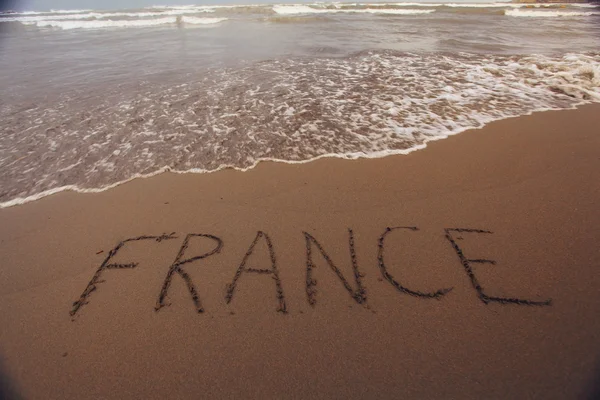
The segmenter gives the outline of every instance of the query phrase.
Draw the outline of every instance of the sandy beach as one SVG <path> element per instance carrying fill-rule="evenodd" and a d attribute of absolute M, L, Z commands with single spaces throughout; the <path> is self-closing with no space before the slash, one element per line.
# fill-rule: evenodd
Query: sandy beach
<path fill-rule="evenodd" d="M 210 174 L 166 174 L 135 180 L 99 194 L 59 193 L 28 204 L 0 209 L 0 351 L 4 395 L 33 399 L 238 398 L 585 399 L 600 395 L 600 263 L 600 105 L 588 105 L 576 110 L 546 112 L 497 122 L 436 142 L 408 155 L 356 160 L 324 159 L 305 164 L 262 163 L 248 172 L 228 170 Z"/>

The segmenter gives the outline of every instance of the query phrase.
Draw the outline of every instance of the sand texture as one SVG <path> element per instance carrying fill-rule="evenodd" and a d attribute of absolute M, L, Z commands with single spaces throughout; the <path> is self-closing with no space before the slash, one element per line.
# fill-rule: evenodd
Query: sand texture
<path fill-rule="evenodd" d="M 314 399 L 321 398 L 500 399 L 581 399 L 600 395 L 595 383 L 600 376 L 600 106 L 592 105 L 575 110 L 546 112 L 502 121 L 434 143 L 409 155 L 357 161 L 326 159 L 302 165 L 264 163 L 247 172 L 229 170 L 203 175 L 166 174 L 131 182 L 99 194 L 60 193 L 32 203 L 0 210 L 0 352 L 4 395 L 36 399 L 197 399 L 201 398 Z"/>

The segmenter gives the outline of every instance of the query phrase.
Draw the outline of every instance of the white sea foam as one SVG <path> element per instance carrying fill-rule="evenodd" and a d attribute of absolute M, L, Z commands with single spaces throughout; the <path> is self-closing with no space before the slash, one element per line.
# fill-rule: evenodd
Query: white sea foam
<path fill-rule="evenodd" d="M 506 10 L 504 14 L 508 16 L 519 17 L 542 17 L 546 18 L 561 17 L 578 17 L 587 16 L 600 15 L 600 12 L 595 12 L 589 11 L 585 12 L 579 11 L 548 10 L 540 11 L 542 10 L 531 10 L 516 9 L 512 10 Z"/>
<path fill-rule="evenodd" d="M 204 7 L 206 6 L 188 5 L 154 5 L 156 6 L 151 6 L 146 8 L 155 9 L 169 9 L 186 10 L 195 9 L 200 7 Z"/>
<path fill-rule="evenodd" d="M 171 9 L 173 10 L 168 9 L 163 12 L 163 14 L 172 15 L 183 15 L 187 14 L 208 13 L 214 13 L 216 9 L 209 7 L 197 7 L 199 8 L 189 9 Z"/>
<path fill-rule="evenodd" d="M 364 9 L 360 10 L 344 10 L 350 12 L 366 13 L 375 14 L 386 14 L 403 15 L 407 15 L 428 14 L 432 13 L 436 10 L 402 9 Z"/>
<path fill-rule="evenodd" d="M 87 19 L 91 18 L 90 14 L 83 14 L 61 15 L 50 15 L 48 14 L 40 15 L 36 13 L 36 15 L 31 15 L 12 17 L 7 17 L 0 20 L 2 22 L 21 22 L 26 24 L 31 22 L 44 21 L 53 20 L 51 21 L 66 20 L 70 20 Z"/>
<path fill-rule="evenodd" d="M 564 8 L 572 6 L 576 6 L 576 4 L 550 3 L 519 3 L 499 2 L 494 3 L 443 3 L 435 6 L 443 6 L 457 8 L 517 8 L 515 9 L 524 8 Z M 584 6 L 590 6 L 589 4 Z M 591 7 L 595 7 L 593 4 Z"/>
<path fill-rule="evenodd" d="M 127 20 L 62 20 L 20 21 L 27 25 L 35 25 L 39 27 L 46 27 L 59 28 L 64 30 L 79 29 L 123 28 L 140 27 L 149 27 L 170 24 L 174 24 L 178 23 L 177 17 L 170 17 L 157 18 L 149 19 Z M 227 20 L 227 18 L 201 18 L 185 16 L 178 20 L 185 24 L 198 24 L 207 25 L 216 24 Z"/>
<path fill-rule="evenodd" d="M 441 6 L 451 7 L 456 8 L 492 8 L 507 7 L 511 7 L 511 4 L 505 3 L 442 3 Z"/>
<path fill-rule="evenodd" d="M 50 11 L 51 13 L 62 14 L 71 14 L 84 13 L 92 11 L 91 9 L 83 9 L 63 10 L 58 9 L 60 10 L 51 9 Z"/>
<path fill-rule="evenodd" d="M 136 17 L 140 18 L 158 16 L 164 16 L 167 14 L 157 13 L 128 13 L 124 12 L 120 13 L 101 13 L 91 12 L 93 13 L 75 14 L 69 14 L 53 15 L 49 14 L 30 16 L 24 16 L 4 18 L 3 21 L 13 21 L 25 23 L 31 22 L 46 21 L 78 20 L 85 20 L 120 17 Z"/>
<path fill-rule="evenodd" d="M 440 3 L 418 2 L 388 2 L 386 3 L 363 3 L 347 4 L 341 3 L 334 5 L 337 7 L 352 6 L 364 6 L 383 7 L 387 6 L 402 7 L 431 7 L 474 8 L 552 8 L 573 7 L 594 8 L 598 6 L 591 4 L 563 3 L 550 3 L 546 4 L 542 3 L 516 3 L 504 2 L 482 3 Z"/>
<path fill-rule="evenodd" d="M 63 20 L 47 20 L 27 22 L 21 22 L 27 25 L 35 25 L 39 27 L 46 27 L 59 28 L 64 30 L 79 29 L 119 28 L 130 27 L 147 27 L 168 24 L 172 24 L 176 23 L 176 17 L 166 17 L 164 18 L 160 18 L 144 20 L 118 20 L 114 21 L 110 20 L 103 21 L 97 20 L 85 21 Z"/>
<path fill-rule="evenodd" d="M 400 7 L 438 7 L 443 5 L 443 3 L 436 3 L 414 2 L 397 2 L 393 3 L 355 3 L 354 6 L 358 6 L 377 7 L 393 6 Z M 347 6 L 350 4 L 340 3 L 335 6 L 343 7 L 341 6 Z"/>
<path fill-rule="evenodd" d="M 263 157 L 253 160 L 251 164 L 245 167 L 240 167 L 224 164 L 215 169 L 192 168 L 184 170 L 176 170 L 169 166 L 164 166 L 152 172 L 144 174 L 136 173 L 126 179 L 99 187 L 93 188 L 88 188 L 77 185 L 68 185 L 60 186 L 24 197 L 17 197 L 5 202 L 0 202 L 0 209 L 26 204 L 43 198 L 51 195 L 67 191 L 84 194 L 100 193 L 114 188 L 137 179 L 141 179 L 148 178 L 168 172 L 178 174 L 201 174 L 218 172 L 227 169 L 233 169 L 241 172 L 245 172 L 254 168 L 262 162 L 274 162 L 286 164 L 304 164 L 327 158 L 336 158 L 349 160 L 382 158 L 397 155 L 406 155 L 416 151 L 425 149 L 428 143 L 448 138 L 450 136 L 456 135 L 470 129 L 480 129 L 493 120 L 482 122 L 481 126 L 458 128 L 441 135 L 427 138 L 421 143 L 406 149 L 383 150 L 368 152 L 342 153 L 325 153 L 302 160 L 288 160 L 279 158 Z M 536 112 L 541 112 L 554 110 L 551 108 L 541 108 L 525 112 L 519 116 L 531 115 Z M 518 116 L 507 116 L 501 119 L 514 118 Z M 577 107 L 576 106 L 569 107 L 573 109 Z M 318 130 L 315 126 L 314 130 Z"/>
<path fill-rule="evenodd" d="M 375 158 L 395 154 L 405 154 L 425 147 L 427 143 L 502 119 L 552 109 L 569 109 L 586 102 L 600 102 L 600 54 L 569 54 L 561 57 L 416 54 L 375 51 L 344 58 L 326 59 L 286 59 L 269 61 L 235 70 L 217 70 L 199 82 L 190 82 L 160 90 L 144 90 L 140 97 L 109 102 L 77 112 L 77 97 L 69 103 L 41 103 L 21 114 L 3 108 L 1 121 L 9 128 L 0 140 L 0 148 L 11 149 L 0 158 L 3 171 L 17 186 L 3 184 L 4 198 L 0 208 L 25 203 L 59 191 L 99 192 L 135 178 L 155 175 L 162 172 L 210 172 L 230 167 L 241 170 L 251 169 L 262 160 L 299 163 L 325 157 L 354 158 Z M 29 147 L 29 137 L 36 141 L 36 148 Z"/>
<path fill-rule="evenodd" d="M 159 12 L 152 12 L 148 11 L 144 12 L 94 12 L 74 14 L 41 14 L 20 16 L 3 18 L 2 21 L 13 21 L 25 23 L 29 22 L 46 21 L 77 20 L 110 19 L 108 18 L 145 18 L 156 17 L 175 16 L 191 14 L 209 13 L 213 13 L 215 10 L 177 9 L 161 11 Z"/>
<path fill-rule="evenodd" d="M 328 10 L 322 9 L 317 9 L 312 7 L 301 5 L 291 5 L 287 6 L 283 5 L 277 5 L 273 7 L 273 11 L 281 15 L 307 14 L 312 13 L 324 13 L 328 12 Z M 338 10 L 329 10 L 330 12 L 334 12 Z"/>

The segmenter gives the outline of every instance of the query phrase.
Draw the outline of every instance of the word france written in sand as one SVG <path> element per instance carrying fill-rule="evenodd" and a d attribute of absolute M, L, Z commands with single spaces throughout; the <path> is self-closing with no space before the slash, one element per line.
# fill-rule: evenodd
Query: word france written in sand
<path fill-rule="evenodd" d="M 204 312 L 200 296 L 196 287 L 186 269 L 206 258 L 220 253 L 223 247 L 223 240 L 215 235 L 200 233 L 189 233 L 183 238 L 183 242 L 173 262 L 169 267 L 155 306 L 157 312 L 164 306 L 173 277 L 179 276 L 185 283 L 198 313 Z M 237 281 L 243 273 L 267 275 L 273 279 L 278 312 L 288 313 L 285 296 L 277 265 L 275 249 L 270 236 L 265 232 L 259 230 L 226 289 L 225 300 L 229 304 L 234 297 Z M 353 229 L 348 229 L 349 250 L 352 266 L 354 285 L 343 274 L 316 238 L 307 232 L 303 232 L 306 248 L 306 294 L 308 303 L 312 306 L 317 304 L 316 291 L 317 281 L 313 277 L 313 255 L 319 252 L 354 301 L 364 305 L 367 301 L 367 295 L 362 280 L 363 275 L 359 269 L 355 247 Z M 502 304 L 510 304 L 536 306 L 550 306 L 551 300 L 531 300 L 513 297 L 499 297 L 489 294 L 481 285 L 472 267 L 473 264 L 490 264 L 495 265 L 496 261 L 488 259 L 470 259 L 458 242 L 463 239 L 462 234 L 492 234 L 490 230 L 467 228 L 443 228 L 444 236 L 455 252 L 469 279 L 480 301 L 486 304 L 494 302 Z M 100 283 L 105 282 L 99 278 L 107 270 L 137 268 L 138 262 L 122 263 L 110 262 L 124 246 L 131 242 L 142 241 L 153 241 L 157 243 L 167 240 L 174 240 L 180 238 L 174 233 L 155 236 L 145 235 L 127 239 L 120 242 L 111 250 L 91 279 L 78 300 L 74 302 L 70 313 L 73 317 L 80 312 Z M 378 239 L 378 249 L 377 262 L 382 278 L 395 287 L 399 292 L 424 299 L 440 299 L 452 290 L 452 288 L 442 288 L 432 292 L 423 292 L 403 286 L 388 270 L 385 260 L 386 237 L 394 231 L 419 231 L 417 227 L 411 226 L 387 227 Z M 260 269 L 246 267 L 247 260 L 254 251 L 255 247 L 260 240 L 265 240 L 269 252 L 270 268 Z M 194 255 L 187 254 L 187 248 L 192 240 L 202 240 L 212 242 L 213 248 L 204 254 Z"/>

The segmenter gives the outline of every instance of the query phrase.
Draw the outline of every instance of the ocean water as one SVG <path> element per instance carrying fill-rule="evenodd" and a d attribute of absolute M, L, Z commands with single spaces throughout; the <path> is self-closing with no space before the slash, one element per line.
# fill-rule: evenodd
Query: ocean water
<path fill-rule="evenodd" d="M 283 5 L 149 7 L 144 9 L 35 11 L 0 15 L 0 208 L 23 203 L 63 190 L 98 191 L 135 178 L 164 172 L 211 172 L 225 168 L 250 169 L 260 161 L 307 162 L 321 157 L 368 158 L 407 153 L 425 147 L 425 143 L 497 120 L 546 110 L 572 108 L 585 103 L 600 102 L 600 8 L 590 4 L 523 5 L 506 3 L 404 3 L 330 3 Z"/>

